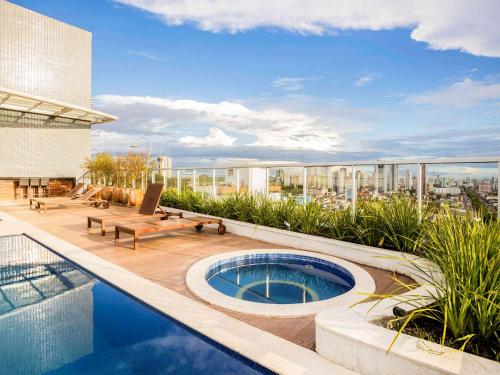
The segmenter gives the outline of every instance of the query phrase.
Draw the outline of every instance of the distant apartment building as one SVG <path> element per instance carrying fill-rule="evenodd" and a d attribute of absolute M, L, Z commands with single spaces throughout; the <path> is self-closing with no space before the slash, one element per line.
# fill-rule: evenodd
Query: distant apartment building
<path fill-rule="evenodd" d="M 478 191 L 482 193 L 491 193 L 493 192 L 492 185 L 489 181 L 483 181 L 478 184 Z"/>
<path fill-rule="evenodd" d="M 82 165 L 91 152 L 90 135 L 92 125 L 112 121 L 115 117 L 91 109 L 91 62 L 92 36 L 89 32 L 50 18 L 6 1 L 0 1 L 0 197 L 9 198 L 14 196 L 19 187 L 28 184 L 24 192 L 41 184 L 49 184 L 48 188 L 73 183 L 83 172 Z"/>
<path fill-rule="evenodd" d="M 448 187 L 433 187 L 431 191 L 435 193 L 437 195 L 448 195 L 457 196 L 461 194 L 461 188 L 456 186 L 452 186 Z"/>

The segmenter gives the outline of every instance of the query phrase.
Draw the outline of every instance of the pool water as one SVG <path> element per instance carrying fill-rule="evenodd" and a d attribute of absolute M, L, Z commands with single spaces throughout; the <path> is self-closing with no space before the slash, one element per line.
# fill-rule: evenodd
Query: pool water
<path fill-rule="evenodd" d="M 321 259 L 306 256 L 289 254 L 256 254 L 227 259 L 214 264 L 208 271 L 206 275 L 207 282 L 215 289 L 228 296 L 247 301 L 260 303 L 275 304 L 293 304 L 313 302 L 329 299 L 347 292 L 355 286 L 354 279 L 350 272 L 338 265 Z"/>
<path fill-rule="evenodd" d="M 0 374 L 18 375 L 23 374 L 266 374 L 271 372 L 242 356 L 199 334 L 175 320 L 148 307 L 137 300 L 82 270 L 26 236 L 0 237 Z"/>

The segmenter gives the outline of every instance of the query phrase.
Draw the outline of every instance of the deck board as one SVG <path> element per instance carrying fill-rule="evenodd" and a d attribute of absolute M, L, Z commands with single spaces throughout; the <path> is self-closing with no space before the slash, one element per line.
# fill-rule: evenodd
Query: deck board
<path fill-rule="evenodd" d="M 205 228 L 199 233 L 190 227 L 145 237 L 141 241 L 140 249 L 136 251 L 132 250 L 132 238 L 126 236 L 115 246 L 113 231 L 102 237 L 98 226 L 89 233 L 87 229 L 87 215 L 122 215 L 136 211 L 132 208 L 113 206 L 108 210 L 85 207 L 52 209 L 42 216 L 34 210 L 30 210 L 27 201 L 19 201 L 10 205 L 0 205 L 0 210 L 26 221 L 47 232 L 163 286 L 196 300 L 200 300 L 189 292 L 185 280 L 186 273 L 190 266 L 200 259 L 211 255 L 238 250 L 263 248 L 270 249 L 282 247 L 265 242 L 228 233 L 222 236 L 213 228 Z M 213 307 L 235 318 L 312 350 L 315 348 L 314 316 L 295 318 L 272 318 L 248 315 Z M 375 280 L 377 293 L 388 293 L 396 288 L 392 273 L 387 271 L 361 265 Z M 405 276 L 397 275 L 403 282 L 412 281 Z"/>

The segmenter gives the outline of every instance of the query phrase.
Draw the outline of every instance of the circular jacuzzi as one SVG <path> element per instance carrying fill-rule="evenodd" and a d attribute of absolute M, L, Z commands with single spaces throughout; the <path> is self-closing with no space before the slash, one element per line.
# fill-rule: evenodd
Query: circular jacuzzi
<path fill-rule="evenodd" d="M 295 250 L 246 250 L 225 254 L 221 254 L 203 259 L 191 267 L 186 276 L 188 288 L 196 295 L 207 302 L 231 310 L 256 315 L 279 316 L 296 316 L 313 314 L 330 307 L 347 307 L 364 298 L 359 292 L 373 293 L 375 289 L 374 281 L 364 269 L 350 262 L 327 255 Z"/>
<path fill-rule="evenodd" d="M 209 285 L 225 295 L 246 301 L 271 304 L 290 304 L 314 302 L 336 297 L 347 292 L 355 286 L 355 279 L 349 271 L 334 263 L 305 255 L 269 253 L 245 255 L 224 259 L 212 265 L 208 270 L 205 277 Z"/>

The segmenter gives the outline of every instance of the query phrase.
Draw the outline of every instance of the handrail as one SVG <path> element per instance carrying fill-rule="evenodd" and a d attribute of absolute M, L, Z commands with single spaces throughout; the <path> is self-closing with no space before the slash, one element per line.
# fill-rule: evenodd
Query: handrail
<path fill-rule="evenodd" d="M 361 161 L 314 163 L 288 163 L 284 164 L 262 163 L 234 166 L 213 166 L 166 168 L 156 170 L 151 172 L 163 175 L 165 182 L 165 176 L 175 177 L 177 191 L 181 190 L 181 179 L 186 178 L 192 178 L 191 188 L 197 192 L 196 176 L 201 175 L 203 171 L 211 171 L 212 179 L 212 195 L 217 198 L 216 172 L 224 170 L 234 170 L 237 182 L 236 191 L 239 192 L 240 187 L 239 179 L 240 171 L 247 169 L 260 169 L 265 170 L 265 178 L 263 174 L 258 178 L 262 179 L 259 189 L 264 185 L 265 189 L 258 190 L 266 195 L 270 195 L 270 170 L 292 168 L 303 169 L 300 173 L 303 179 L 302 186 L 302 200 L 305 204 L 308 200 L 308 187 L 307 179 L 309 174 L 306 168 L 322 168 L 341 167 L 346 169 L 345 177 L 350 176 L 350 187 L 346 183 L 342 189 L 345 202 L 350 202 L 353 212 L 356 212 L 356 199 L 358 192 L 357 179 L 351 176 L 357 176 L 356 172 L 361 170 L 356 167 L 371 166 L 376 167 L 373 173 L 376 195 L 380 192 L 380 176 L 383 176 L 383 185 L 382 192 L 399 191 L 399 166 L 412 166 L 417 168 L 415 179 L 416 199 L 421 217 L 422 201 L 426 193 L 424 186 L 427 180 L 426 166 L 453 164 L 482 164 L 493 163 L 497 165 L 496 182 L 497 199 L 500 203 L 500 156 L 486 157 L 441 158 L 427 159 L 383 159 L 367 161 Z M 500 219 L 500 211 L 497 204 L 497 214 Z M 390 167 L 390 173 L 386 174 L 386 167 Z M 378 171 L 381 166 L 384 172 Z M 316 174 L 311 171 L 312 176 Z M 181 176 L 181 172 L 186 175 Z M 350 189 L 350 194 L 346 193 Z"/>
<path fill-rule="evenodd" d="M 453 164 L 476 163 L 487 163 L 500 162 L 500 154 L 499 156 L 483 157 L 442 158 L 422 159 L 382 159 L 372 160 L 350 161 L 337 161 L 314 163 L 268 163 L 258 163 L 242 165 L 214 166 L 195 166 L 171 168 L 166 168 L 163 170 L 210 170 L 246 168 L 267 168 L 320 167 L 345 166 L 395 165 L 422 164 Z"/>

